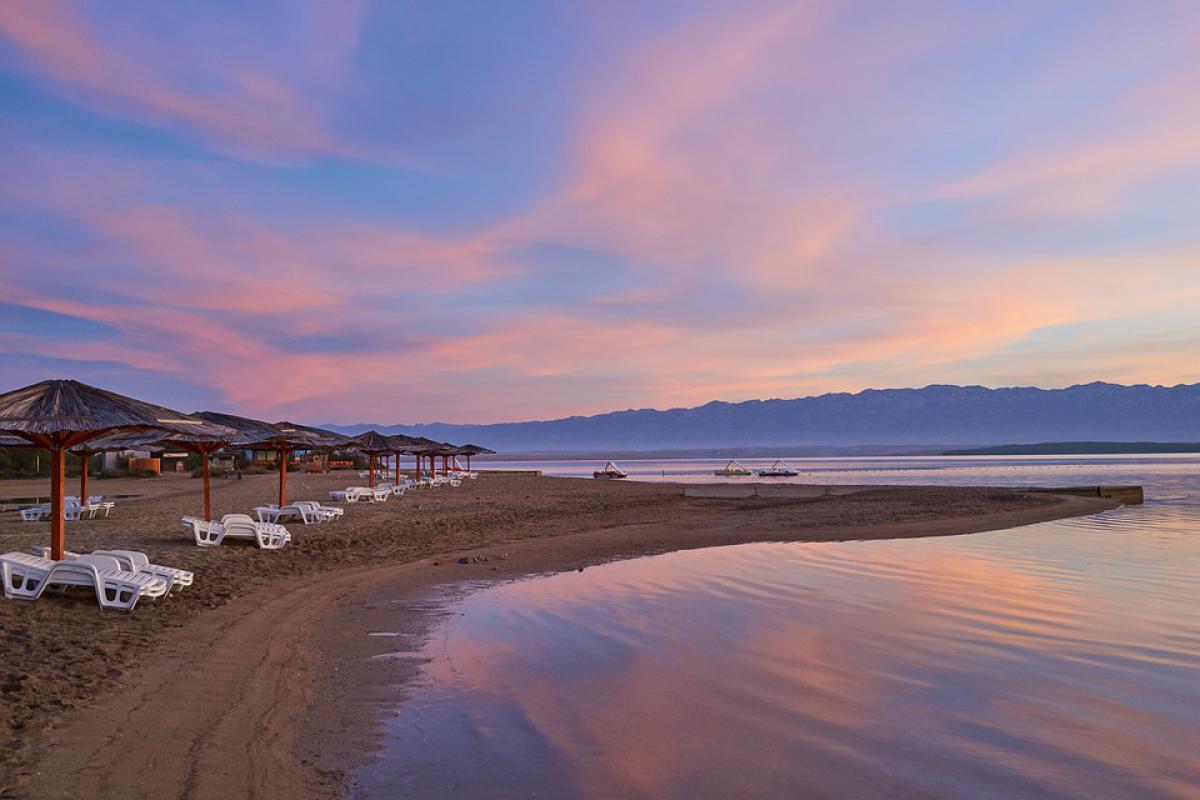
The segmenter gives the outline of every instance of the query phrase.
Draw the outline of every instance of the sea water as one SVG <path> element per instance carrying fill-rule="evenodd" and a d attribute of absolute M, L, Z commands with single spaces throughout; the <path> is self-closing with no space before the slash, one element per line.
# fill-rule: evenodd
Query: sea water
<path fill-rule="evenodd" d="M 421 651 L 430 660 L 386 724 L 384 747 L 354 778 L 366 797 L 879 798 L 1200 798 L 1200 459 L 1174 456 L 971 464 L 930 458 L 844 466 L 829 482 L 988 484 L 1143 483 L 1149 502 L 1095 516 L 974 535 L 890 541 L 740 545 L 656 556 L 483 587 L 461 598 Z"/>

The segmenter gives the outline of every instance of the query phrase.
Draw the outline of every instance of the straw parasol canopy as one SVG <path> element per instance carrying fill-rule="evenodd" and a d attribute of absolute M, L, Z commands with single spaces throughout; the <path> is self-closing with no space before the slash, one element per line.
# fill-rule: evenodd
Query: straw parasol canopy
<path fill-rule="evenodd" d="M 445 475 L 450 472 L 449 461 L 450 457 L 456 457 L 459 453 L 457 446 L 444 442 L 428 448 L 425 452 L 431 457 L 431 469 L 436 473 L 436 457 L 442 458 L 442 474 Z"/>
<path fill-rule="evenodd" d="M 400 434 L 395 434 L 388 437 L 397 456 L 397 483 L 400 477 L 399 458 L 402 453 L 416 456 L 416 475 L 418 479 L 421 477 L 422 461 L 425 457 L 429 457 L 431 461 L 430 468 L 432 472 L 434 453 L 445 444 L 425 437 L 411 436 Z"/>
<path fill-rule="evenodd" d="M 467 470 L 470 471 L 470 460 L 473 455 L 491 454 L 495 454 L 496 451 L 474 444 L 468 444 L 457 447 L 458 454 L 466 457 L 467 461 Z"/>
<path fill-rule="evenodd" d="M 0 433 L 15 435 L 35 446 L 49 450 L 51 455 L 51 557 L 57 560 L 62 558 L 65 548 L 64 493 L 66 449 L 79 446 L 108 432 L 123 430 L 143 431 L 152 430 L 179 433 L 192 433 L 207 429 L 205 421 L 162 406 L 148 403 L 72 380 L 48 380 L 0 395 Z"/>
<path fill-rule="evenodd" d="M 286 422 L 273 423 L 216 412 L 196 412 L 196 417 L 237 430 L 239 437 L 236 444 L 252 449 L 271 450 L 280 453 L 279 506 L 286 506 L 286 480 L 288 455 L 294 450 L 315 450 L 332 449 L 345 446 L 349 439 L 333 432 Z"/>
<path fill-rule="evenodd" d="M 367 454 L 369 458 L 369 474 L 368 483 L 369 487 L 374 488 L 377 456 L 385 456 L 395 451 L 394 444 L 390 438 L 374 430 L 370 430 L 351 438 L 345 449 L 351 449 Z M 397 453 L 397 461 L 399 457 Z"/>

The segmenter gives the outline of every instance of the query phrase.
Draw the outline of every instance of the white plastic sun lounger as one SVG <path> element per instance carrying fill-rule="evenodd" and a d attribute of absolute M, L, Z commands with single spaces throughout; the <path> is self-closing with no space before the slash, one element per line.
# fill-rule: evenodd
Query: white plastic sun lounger
<path fill-rule="evenodd" d="M 68 512 L 75 512 L 80 516 L 74 517 L 78 519 L 82 518 L 82 514 L 86 512 L 89 519 L 94 519 L 97 513 L 103 509 L 101 504 L 88 502 L 89 503 L 81 503 L 79 498 L 74 496 L 66 496 L 64 499 L 65 507 Z M 107 516 L 107 510 L 104 515 Z"/>
<path fill-rule="evenodd" d="M 44 521 L 49 519 L 52 513 L 49 503 L 21 510 L 22 521 Z M 90 516 L 94 516 L 95 512 L 86 507 L 81 507 L 76 503 L 64 502 L 64 519 L 68 521 L 81 521 L 83 511 L 91 511 Z"/>
<path fill-rule="evenodd" d="M 134 573 L 154 575 L 168 582 L 170 587 L 168 591 L 191 586 L 194 581 L 194 574 L 189 571 L 150 563 L 148 556 L 139 551 L 123 550 L 102 550 L 94 550 L 92 555 L 108 556 L 116 559 L 123 570 Z M 30 547 L 30 553 L 45 559 L 49 559 L 50 547 Z M 79 559 L 80 553 L 64 552 L 64 560 Z"/>
<path fill-rule="evenodd" d="M 227 514 L 222 519 L 221 523 L 225 531 L 225 538 L 244 539 L 252 540 L 262 549 L 280 549 L 291 540 L 290 534 L 284 526 L 275 523 L 257 522 L 245 514 Z"/>
<path fill-rule="evenodd" d="M 307 506 L 294 503 L 281 507 L 271 504 L 254 507 L 255 514 L 259 522 L 279 523 L 284 520 L 299 520 L 303 525 L 316 524 L 323 521 L 319 515 L 315 513 Z"/>
<path fill-rule="evenodd" d="M 283 525 L 255 521 L 246 514 L 226 515 L 220 523 L 208 521 L 193 517 L 181 517 L 181 525 L 192 530 L 197 546 L 219 546 L 226 538 L 235 539 L 247 539 L 255 542 L 260 549 L 273 550 L 280 549 L 291 540 L 290 534 Z"/>
<path fill-rule="evenodd" d="M 103 495 L 94 495 L 88 497 L 88 504 L 92 506 L 96 506 L 104 512 L 104 516 L 108 517 L 110 510 L 115 507 L 116 503 L 113 501 L 106 501 L 103 499 Z"/>
<path fill-rule="evenodd" d="M 296 501 L 294 505 L 308 509 L 311 513 L 316 515 L 319 521 L 323 522 L 332 521 L 343 516 L 345 512 L 343 508 L 323 505 L 316 501 Z"/>
<path fill-rule="evenodd" d="M 27 522 L 34 522 L 41 521 L 48 518 L 51 512 L 50 505 L 47 503 L 23 509 L 20 512 L 22 521 Z"/>
<path fill-rule="evenodd" d="M 6 599 L 37 600 L 49 586 L 82 586 L 94 588 L 100 607 L 131 611 L 142 597 L 156 598 L 164 595 L 170 590 L 170 582 L 154 575 L 134 573 L 121 569 L 118 559 L 104 555 L 92 554 L 61 561 L 55 561 L 24 553 L 12 552 L 0 556 L 0 570 Z"/>
<path fill-rule="evenodd" d="M 315 501 L 297 501 L 281 508 L 273 504 L 259 506 L 254 509 L 260 522 L 278 522 L 285 520 L 298 518 L 306 525 L 330 521 L 343 515 L 344 509 L 331 506 L 325 506 Z"/>

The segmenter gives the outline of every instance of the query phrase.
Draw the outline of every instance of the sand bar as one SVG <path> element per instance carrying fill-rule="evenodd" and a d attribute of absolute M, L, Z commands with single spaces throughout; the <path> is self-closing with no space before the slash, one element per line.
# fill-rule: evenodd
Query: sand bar
<path fill-rule="evenodd" d="M 273 554 L 245 546 L 197 549 L 177 522 L 181 515 L 197 513 L 199 483 L 187 478 L 94 482 L 93 492 L 141 495 L 121 503 L 110 519 L 68 524 L 68 546 L 77 550 L 122 546 L 145 550 L 155 561 L 194 570 L 197 585 L 162 602 L 142 605 L 129 615 L 101 611 L 84 592 L 27 603 L 0 602 L 5 664 L 0 694 L 0 796 L 65 797 L 80 793 L 129 797 L 332 797 L 344 789 L 345 770 L 371 751 L 376 686 L 403 680 L 414 665 L 393 660 L 383 665 L 365 658 L 383 644 L 364 635 L 380 612 L 381 598 L 442 584 L 575 568 L 621 557 L 763 540 L 817 541 L 944 535 L 1002 528 L 1097 512 L 1115 506 L 1112 500 L 993 489 L 890 487 L 801 499 L 689 499 L 674 485 L 486 475 L 457 488 L 441 487 L 378 505 L 352 504 L 342 522 L 319 526 L 292 526 L 296 543 Z M 213 483 L 216 513 L 243 511 L 271 498 L 275 478 L 266 475 Z M 0 518 L 0 547 L 7 551 L 45 542 L 48 524 L 24 524 L 7 514 Z M 360 482 L 344 474 L 295 476 L 288 481 L 292 499 L 326 499 L 328 490 Z M 25 496 L 45 490 L 38 482 L 0 481 L 0 496 Z M 387 622 L 421 632 L 428 619 L 395 620 L 393 611 Z M 463 555 L 488 557 L 475 563 L 457 563 Z"/>

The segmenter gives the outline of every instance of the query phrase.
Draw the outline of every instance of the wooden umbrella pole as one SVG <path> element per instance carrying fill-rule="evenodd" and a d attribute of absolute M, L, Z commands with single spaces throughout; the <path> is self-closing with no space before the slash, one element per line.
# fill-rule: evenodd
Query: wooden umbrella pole
<path fill-rule="evenodd" d="M 65 545 L 65 525 L 64 502 L 65 467 L 64 451 L 60 445 L 51 449 L 51 504 L 52 508 L 51 525 L 51 559 L 56 561 L 64 559 Z"/>
<path fill-rule="evenodd" d="M 204 514 L 204 519 L 209 522 L 212 518 L 210 492 L 210 480 L 209 457 L 208 450 L 200 450 L 203 488 Z"/>
<path fill-rule="evenodd" d="M 80 500 L 81 504 L 86 504 L 88 496 L 88 466 L 89 456 L 86 451 L 80 454 L 81 463 L 80 486 Z"/>
<path fill-rule="evenodd" d="M 401 454 L 397 451 L 395 454 L 395 483 L 400 486 L 401 483 Z"/>
<path fill-rule="evenodd" d="M 369 470 L 368 487 L 373 489 L 374 485 L 376 465 L 376 455 L 373 453 L 369 453 Z"/>
<path fill-rule="evenodd" d="M 279 503 L 280 509 L 286 505 L 286 486 L 287 468 L 288 452 L 287 448 L 281 448 L 280 453 L 281 459 L 280 467 L 279 490 Z"/>

